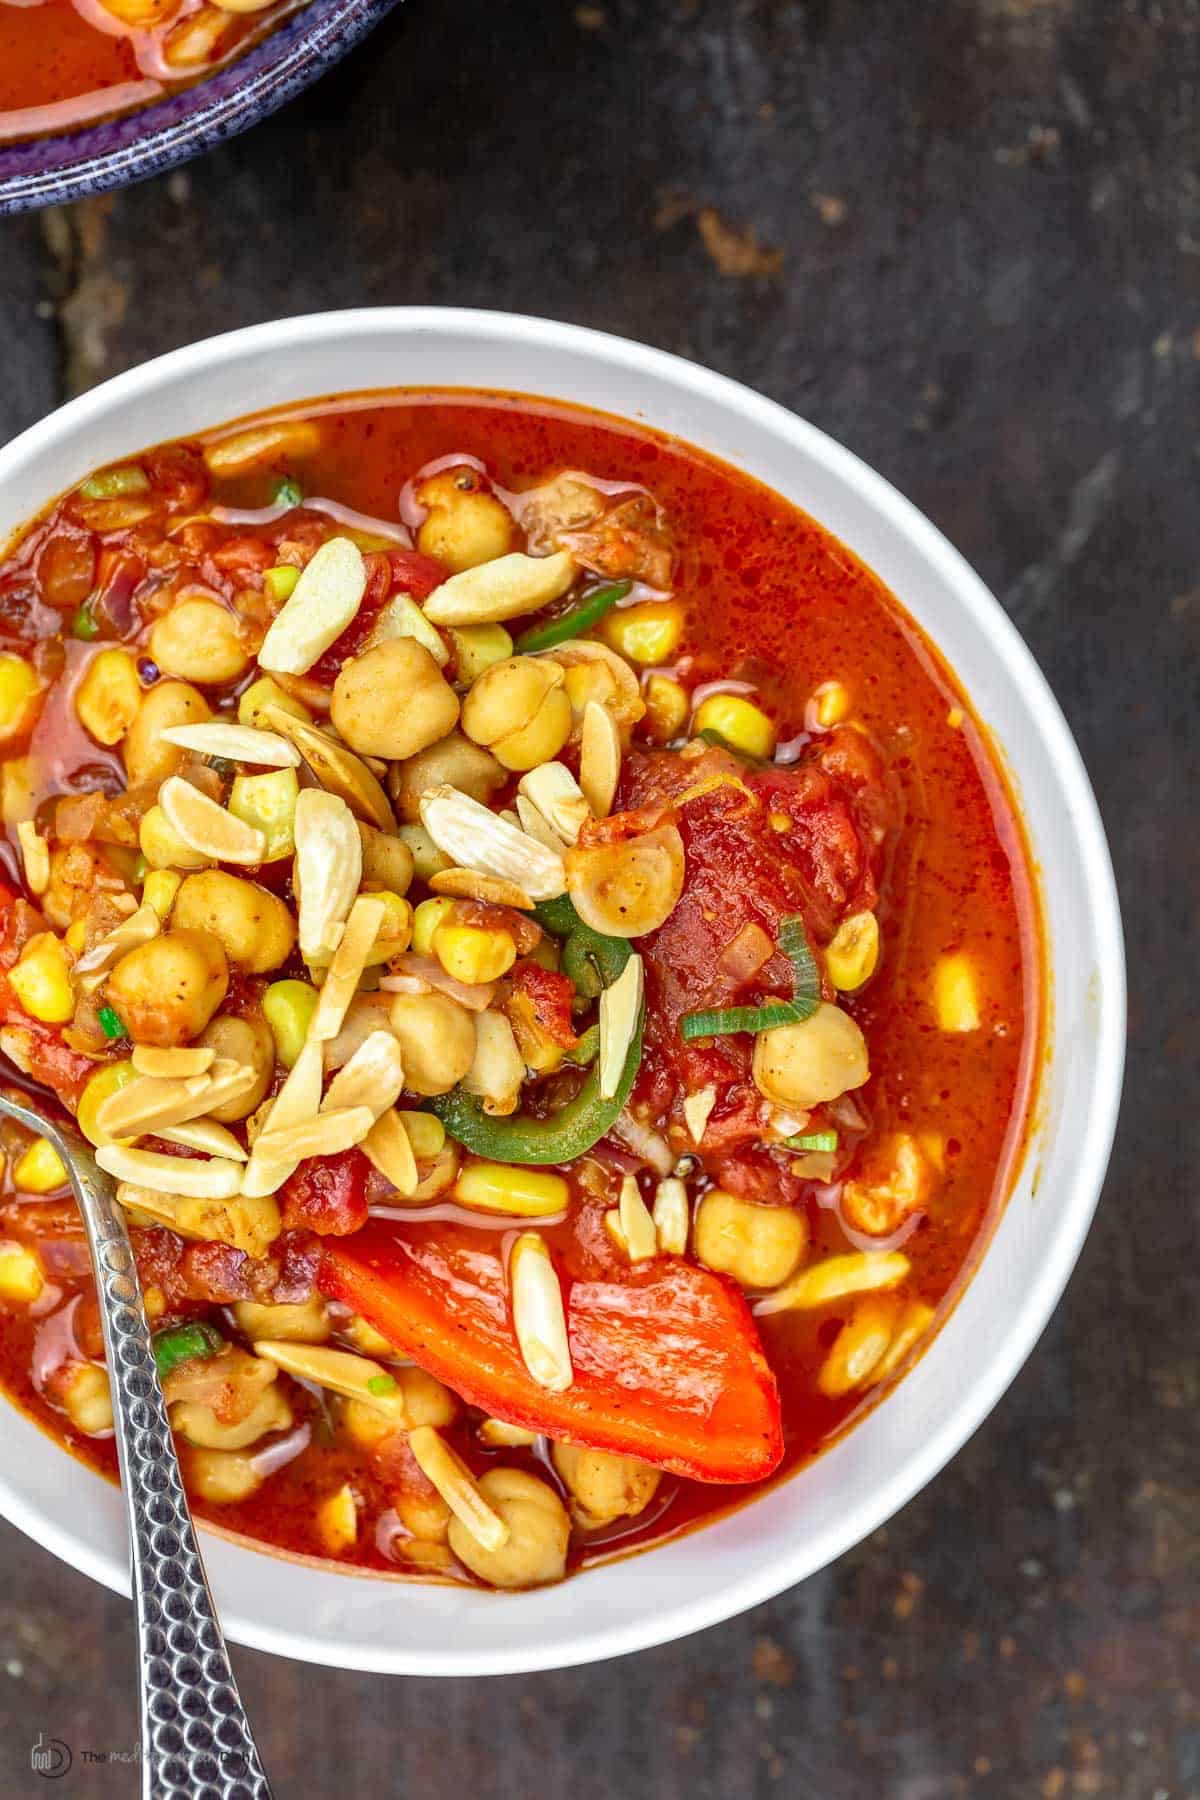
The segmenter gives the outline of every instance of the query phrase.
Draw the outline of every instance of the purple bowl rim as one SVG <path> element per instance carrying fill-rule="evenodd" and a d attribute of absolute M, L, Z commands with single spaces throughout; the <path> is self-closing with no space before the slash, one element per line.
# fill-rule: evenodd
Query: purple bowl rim
<path fill-rule="evenodd" d="M 168 95 L 151 105 L 68 132 L 0 146 L 0 216 L 84 198 L 161 173 L 264 119 L 332 67 L 388 13 L 399 0 L 311 0 L 245 53 L 197 84 Z"/>

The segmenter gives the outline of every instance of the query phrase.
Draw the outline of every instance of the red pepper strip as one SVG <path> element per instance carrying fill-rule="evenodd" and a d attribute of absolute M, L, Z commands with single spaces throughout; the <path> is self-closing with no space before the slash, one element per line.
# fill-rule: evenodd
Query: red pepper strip
<path fill-rule="evenodd" d="M 348 1304 L 414 1361 L 441 1379 L 466 1401 L 508 1422 L 560 1440 L 632 1456 L 698 1481 L 732 1483 L 760 1481 L 778 1466 L 783 1448 L 779 1398 L 748 1309 L 740 1293 L 723 1278 L 680 1259 L 659 1259 L 630 1270 L 620 1281 L 563 1280 L 574 1383 L 563 1393 L 549 1393 L 533 1381 L 521 1359 L 510 1317 L 501 1248 L 482 1233 L 444 1223 L 402 1226 L 377 1219 L 347 1239 L 324 1244 L 317 1283 L 327 1294 Z"/>

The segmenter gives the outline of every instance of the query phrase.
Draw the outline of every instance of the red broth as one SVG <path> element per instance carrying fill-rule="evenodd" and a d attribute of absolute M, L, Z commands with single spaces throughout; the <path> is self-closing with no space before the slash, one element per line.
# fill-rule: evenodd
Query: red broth
<path fill-rule="evenodd" d="M 914 1354 L 927 1343 L 982 1252 L 1022 1151 L 1040 1048 L 1041 945 L 1029 862 L 1016 805 L 965 694 L 900 604 L 856 557 L 798 508 L 704 452 L 639 426 L 551 403 L 503 395 L 399 391 L 324 401 L 285 415 L 317 426 L 301 455 L 284 446 L 235 475 L 210 476 L 202 452 L 226 433 L 139 459 L 160 502 L 144 520 L 108 530 L 68 495 L 31 526 L 0 565 L 0 649 L 36 662 L 50 691 L 33 731 L 10 738 L 3 790 L 12 872 L 19 873 L 18 819 L 46 820 L 61 795 L 121 785 L 120 751 L 91 742 L 71 709 L 80 670 L 100 646 L 125 641 L 145 655 L 150 612 L 139 603 L 163 581 L 198 581 L 236 610 L 238 593 L 261 588 L 261 567 L 213 552 L 283 531 L 267 514 L 281 477 L 297 480 L 313 517 L 325 501 L 392 525 L 411 505 L 414 477 L 438 458 L 478 468 L 504 494 L 528 491 L 563 469 L 652 495 L 676 553 L 671 588 L 684 620 L 666 672 L 692 694 L 711 683 L 739 682 L 774 723 L 787 770 L 825 752 L 840 728 L 868 745 L 888 809 L 875 861 L 882 960 L 863 990 L 843 998 L 870 1047 L 871 1076 L 843 1125 L 854 1153 L 833 1184 L 802 1178 L 784 1196 L 808 1221 L 808 1259 L 896 1246 L 909 1261 L 902 1281 L 887 1291 L 891 1319 L 921 1321 Z M 359 1535 L 340 1559 L 378 1570 L 447 1573 L 447 1559 L 406 1557 L 394 1510 L 396 1484 L 412 1474 L 399 1450 L 382 1456 L 352 1440 L 326 1398 L 294 1385 L 293 1424 L 311 1427 L 307 1448 L 275 1451 L 279 1466 L 251 1497 L 215 1506 L 192 1488 L 198 1511 L 225 1528 L 299 1555 L 329 1554 L 316 1514 L 321 1498 L 347 1482 L 357 1497 Z M 15 1194 L 12 1170 L 26 1140 L 11 1132 L 0 1236 L 35 1247 L 47 1282 L 36 1302 L 0 1306 L 0 1377 L 9 1396 L 83 1461 L 114 1475 L 112 1438 L 85 1436 L 70 1420 L 54 1384 L 56 1357 L 100 1354 L 94 1300 L 80 1232 L 68 1199 Z M 811 1461 L 892 1383 L 825 1392 L 822 1371 L 857 1305 L 850 1297 L 835 1305 L 759 1316 L 757 1323 L 782 1404 L 784 1454 L 773 1481 Z M 644 1511 L 572 1537 L 571 1564 L 658 1542 L 749 1498 L 759 1489 L 667 1476 Z M 926 1177 L 921 1203 L 885 1238 L 848 1228 L 835 1189 L 902 1138 L 916 1147 Z M 561 1266 L 575 1276 L 598 1267 L 602 1211 L 576 1170 L 567 1215 L 543 1234 Z M 937 1015 L 935 970 L 956 955 L 969 961 L 976 1028 L 947 1031 Z M 499 1463 L 548 1473 L 544 1448 L 485 1450 L 469 1408 L 451 1433 L 455 1447 L 477 1473 Z M 510 1222 L 471 1214 L 448 1197 L 430 1218 L 403 1212 L 393 1231 L 418 1243 L 445 1217 L 494 1246 Z M 665 740 L 650 716 L 636 727 L 622 793 L 639 804 Z M 669 1075 L 673 1050 L 662 1036 L 635 1092 Z M 165 1263 L 144 1233 L 142 1280 L 155 1290 Z M 179 524 L 219 509 L 199 544 Z M 49 1075 L 70 1093 L 88 1064 Z M 101 636 L 75 636 L 83 604 Z M 731 890 L 744 885 L 746 872 L 731 861 L 723 874 Z M 767 793 L 774 773 L 754 771 L 745 780 Z M 229 1314 L 214 1306 L 207 1313 L 227 1331 Z"/>

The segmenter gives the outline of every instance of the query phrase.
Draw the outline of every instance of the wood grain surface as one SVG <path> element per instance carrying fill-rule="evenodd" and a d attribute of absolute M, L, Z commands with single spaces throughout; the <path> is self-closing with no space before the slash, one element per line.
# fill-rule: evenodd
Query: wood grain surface
<path fill-rule="evenodd" d="M 989 1421 L 933 1486 L 839 1565 L 740 1620 L 669 1648 L 606 1666 L 500 1682 L 389 1680 L 326 1672 L 242 1652 L 237 1662 L 279 1796 L 508 1797 L 885 1800 L 1193 1800 L 1200 1792 L 1196 1522 L 1198 1515 L 1196 1169 L 1200 1156 L 1197 881 L 1200 664 L 1200 9 L 1195 0 L 625 0 L 408 0 L 341 69 L 267 125 L 183 171 L 109 199 L 0 225 L 1 436 L 13 434 L 67 394 L 195 336 L 286 313 L 374 302 L 451 302 L 527 310 L 622 332 L 712 364 L 794 407 L 876 465 L 937 521 L 1000 595 L 1056 688 L 1097 786 L 1123 891 L 1131 977 L 1131 1050 L 1123 1121 L 1105 1200 L 1069 1292 L 1031 1362 Z M 133 1772 L 80 1755 L 128 1748 L 135 1734 L 128 1607 L 0 1527 L 0 1793 L 45 1793 L 28 1753 L 40 1730 L 76 1749 L 63 1792 L 132 1795 Z"/>

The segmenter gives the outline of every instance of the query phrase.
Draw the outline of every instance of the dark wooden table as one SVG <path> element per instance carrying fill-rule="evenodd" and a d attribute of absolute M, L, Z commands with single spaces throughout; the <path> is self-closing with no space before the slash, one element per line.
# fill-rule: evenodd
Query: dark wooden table
<path fill-rule="evenodd" d="M 545 313 L 641 337 L 729 372 L 796 408 L 879 467 L 940 524 L 998 592 L 1056 687 L 1095 780 L 1122 883 L 1131 975 L 1131 1058 L 1122 1128 L 1104 1202 L 1070 1290 L 1028 1369 L 956 1462 L 885 1530 L 825 1573 L 735 1623 L 634 1660 L 536 1678 L 432 1683 L 330 1673 L 243 1652 L 237 1662 L 279 1794 L 380 1796 L 761 1797 L 1186 1800 L 1200 1794 L 1195 1535 L 1198 1506 L 1195 1173 L 1200 1156 L 1197 881 L 1200 665 L 1200 11 L 1195 0 L 610 0 L 574 6 L 552 0 L 409 0 L 340 71 L 260 130 L 186 170 L 115 198 L 0 226 L 1 434 L 16 432 L 68 394 L 192 337 L 280 314 L 374 302 L 456 302 Z M 132 1794 L 129 1769 L 81 1762 L 78 1751 L 127 1748 L 135 1737 L 128 1609 L 5 1527 L 0 1529 L 0 1792 L 44 1793 L 28 1752 L 40 1729 L 76 1746 L 72 1793 Z"/>

